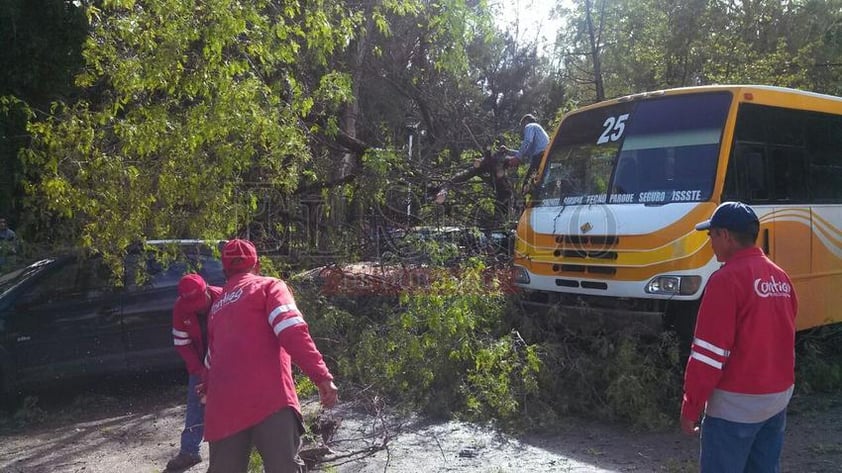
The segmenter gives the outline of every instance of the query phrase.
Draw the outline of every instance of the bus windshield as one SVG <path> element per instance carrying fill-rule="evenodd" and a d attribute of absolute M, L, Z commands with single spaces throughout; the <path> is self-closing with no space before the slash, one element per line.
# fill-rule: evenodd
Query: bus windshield
<path fill-rule="evenodd" d="M 663 204 L 672 202 L 705 201 L 710 199 L 714 183 L 722 133 L 732 97 L 729 91 L 672 96 L 621 103 L 570 115 L 562 122 L 547 158 L 541 181 L 534 194 L 535 206 L 547 206 L 616 203 L 636 203 Z"/>

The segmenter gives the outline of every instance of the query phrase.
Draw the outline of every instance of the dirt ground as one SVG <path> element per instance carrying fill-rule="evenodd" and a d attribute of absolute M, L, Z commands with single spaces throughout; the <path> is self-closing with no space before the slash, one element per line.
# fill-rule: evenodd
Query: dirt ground
<path fill-rule="evenodd" d="M 697 440 L 680 434 L 677 427 L 665 432 L 636 432 L 625 426 L 570 419 L 549 434 L 513 436 L 489 428 L 460 422 L 432 422 L 422 419 L 368 414 L 353 402 L 347 401 L 325 415 L 341 422 L 329 445 L 331 461 L 318 465 L 318 471 L 341 473 L 391 472 L 396 473 L 456 472 L 497 473 L 520 472 L 696 472 Z M 130 473 L 162 472 L 168 459 L 177 452 L 184 406 L 183 389 L 175 380 L 142 379 L 120 380 L 116 390 L 112 381 L 40 395 L 37 404 L 19 411 L 16 417 L 0 418 L 0 471 L 7 473 Z M 842 472 L 842 394 L 835 396 L 796 397 L 790 407 L 788 428 L 782 464 L 784 472 L 801 473 Z M 186 471 L 205 472 L 208 464 L 204 462 Z M 202 456 L 207 459 L 207 444 L 202 445 Z M 318 409 L 312 401 L 305 408 Z"/>

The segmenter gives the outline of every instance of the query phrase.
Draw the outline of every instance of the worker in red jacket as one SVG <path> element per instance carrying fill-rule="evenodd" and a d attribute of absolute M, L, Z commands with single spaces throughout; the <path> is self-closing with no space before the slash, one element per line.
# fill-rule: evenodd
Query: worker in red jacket
<path fill-rule="evenodd" d="M 287 285 L 279 279 L 260 276 L 257 254 L 253 243 L 235 238 L 222 248 L 221 258 L 227 281 L 222 294 L 210 309 L 210 346 L 206 361 L 207 366 L 205 436 L 210 448 L 210 473 L 246 473 L 252 444 L 262 456 L 265 473 L 287 473 L 303 471 L 304 465 L 298 456 L 303 430 L 302 417 L 291 370 L 291 362 L 295 363 L 318 387 L 322 405 L 329 408 L 337 402 L 337 387 L 309 333 L 308 327 Z"/>
<path fill-rule="evenodd" d="M 197 274 L 187 274 L 178 282 L 178 296 L 173 309 L 173 341 L 177 351 L 184 361 L 189 375 L 185 426 L 181 436 L 180 450 L 177 456 L 170 460 L 167 465 L 167 470 L 171 471 L 182 470 L 201 462 L 199 447 L 203 437 L 204 411 L 195 387 L 201 382 L 204 367 L 203 363 L 207 345 L 207 316 L 212 304 L 222 292 L 222 287 L 208 286 L 203 278 Z"/>
<path fill-rule="evenodd" d="M 717 207 L 710 220 L 698 224 L 695 229 L 708 231 L 714 253 L 723 266 L 711 276 L 701 301 L 690 356 L 686 367 L 681 418 L 682 429 L 689 434 L 701 433 L 701 473 L 778 472 L 786 419 L 786 409 L 794 389 L 794 346 L 797 299 L 791 280 L 785 272 L 766 257 L 755 244 L 759 229 L 759 220 L 751 208 L 739 202 L 726 202 Z M 704 412 L 700 429 L 698 423 Z"/>

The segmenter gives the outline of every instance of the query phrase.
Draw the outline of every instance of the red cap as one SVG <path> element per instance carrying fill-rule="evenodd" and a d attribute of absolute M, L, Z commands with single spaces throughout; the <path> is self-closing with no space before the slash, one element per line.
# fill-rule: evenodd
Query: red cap
<path fill-rule="evenodd" d="M 227 242 L 222 249 L 221 254 L 221 259 L 223 268 L 227 274 L 246 272 L 256 265 L 258 260 L 256 249 L 253 243 L 247 240 L 239 239 L 234 239 Z"/>
<path fill-rule="evenodd" d="M 199 274 L 187 274 L 181 278 L 178 284 L 178 295 L 182 305 L 186 311 L 195 313 L 205 311 L 209 302 L 207 295 L 207 285 L 204 279 Z"/>

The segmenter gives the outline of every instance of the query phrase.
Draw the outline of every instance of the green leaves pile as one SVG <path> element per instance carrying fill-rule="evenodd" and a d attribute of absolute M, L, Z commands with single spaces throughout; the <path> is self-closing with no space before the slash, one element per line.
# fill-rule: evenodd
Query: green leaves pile
<path fill-rule="evenodd" d="M 454 273 L 441 268 L 432 274 L 433 285 L 427 290 L 420 289 L 403 295 L 399 300 L 385 298 L 376 302 L 371 299 L 354 301 L 350 312 L 335 300 L 321 299 L 299 292 L 298 301 L 307 317 L 320 348 L 344 379 L 339 382 L 373 387 L 372 391 L 386 396 L 395 405 L 421 409 L 427 413 L 442 416 L 460 414 L 474 419 L 514 421 L 523 413 L 529 400 L 535 398 L 538 389 L 537 376 L 541 368 L 536 346 L 528 344 L 508 329 L 505 313 L 511 309 L 505 296 L 495 282 L 484 277 L 482 264 L 471 260 Z"/>

